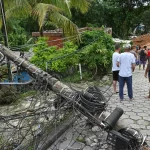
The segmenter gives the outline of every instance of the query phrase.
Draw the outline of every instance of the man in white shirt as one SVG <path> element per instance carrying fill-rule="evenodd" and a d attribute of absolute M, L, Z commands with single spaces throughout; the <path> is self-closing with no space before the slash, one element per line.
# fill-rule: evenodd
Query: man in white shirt
<path fill-rule="evenodd" d="M 119 76 L 119 93 L 120 101 L 122 101 L 124 97 L 123 96 L 123 88 L 126 81 L 127 86 L 128 94 L 130 100 L 134 99 L 133 98 L 132 83 L 132 72 L 134 71 L 135 67 L 135 59 L 134 55 L 130 53 L 131 45 L 129 44 L 125 44 L 123 47 L 125 52 L 120 54 L 120 56 L 117 61 L 117 66 L 120 67 Z"/>
<path fill-rule="evenodd" d="M 120 44 L 116 44 L 115 47 L 115 51 L 112 56 L 112 65 L 113 79 L 113 87 L 114 93 L 117 93 L 116 89 L 117 81 L 119 81 L 119 68 L 116 64 L 120 54 L 119 55 L 120 49 Z"/>

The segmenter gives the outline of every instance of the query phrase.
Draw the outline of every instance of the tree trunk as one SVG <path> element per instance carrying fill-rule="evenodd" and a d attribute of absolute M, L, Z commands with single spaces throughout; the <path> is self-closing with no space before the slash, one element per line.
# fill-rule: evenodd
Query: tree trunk
<path fill-rule="evenodd" d="M 43 27 L 41 27 L 40 32 L 40 36 L 43 37 Z"/>

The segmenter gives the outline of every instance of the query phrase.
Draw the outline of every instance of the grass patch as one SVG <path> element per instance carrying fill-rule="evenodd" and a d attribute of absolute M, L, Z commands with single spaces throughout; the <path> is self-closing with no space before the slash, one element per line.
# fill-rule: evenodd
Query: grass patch
<path fill-rule="evenodd" d="M 80 136 L 78 137 L 77 137 L 76 141 L 82 143 L 86 143 L 84 138 Z"/>
<path fill-rule="evenodd" d="M 36 91 L 32 90 L 30 91 L 28 91 L 24 93 L 22 93 L 19 95 L 19 99 L 21 99 L 25 98 L 29 96 L 32 96 L 36 94 Z"/>
<path fill-rule="evenodd" d="M 65 82 L 67 83 L 69 82 L 76 83 L 80 83 L 82 81 L 89 81 L 93 79 L 91 79 L 92 75 L 90 73 L 84 72 L 82 74 L 82 80 L 79 73 L 76 73 L 66 77 L 61 80 Z"/>
<path fill-rule="evenodd" d="M 23 102 L 21 101 L 25 99 L 24 98 L 31 96 L 36 95 L 37 92 L 33 90 L 32 90 L 22 93 L 19 94 L 17 100 L 11 104 L 13 105 L 17 105 L 21 102 Z"/>

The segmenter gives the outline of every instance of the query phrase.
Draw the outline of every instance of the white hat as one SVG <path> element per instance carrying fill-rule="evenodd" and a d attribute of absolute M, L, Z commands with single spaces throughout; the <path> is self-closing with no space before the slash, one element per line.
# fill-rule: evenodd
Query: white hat
<path fill-rule="evenodd" d="M 123 45 L 123 48 L 126 49 L 131 49 L 131 44 L 127 44 Z"/>

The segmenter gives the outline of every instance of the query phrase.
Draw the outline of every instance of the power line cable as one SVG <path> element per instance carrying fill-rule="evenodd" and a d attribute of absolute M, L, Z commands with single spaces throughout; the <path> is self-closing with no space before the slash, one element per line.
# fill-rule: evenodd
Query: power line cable
<path fill-rule="evenodd" d="M 100 39 L 98 38 L 94 40 L 87 45 L 79 49 L 78 49 L 73 52 L 69 54 L 65 54 L 65 55 L 54 58 L 49 61 L 46 62 L 49 63 L 50 63 L 59 59 L 62 59 L 67 57 L 68 55 L 68 57 L 73 55 L 84 50 L 85 50 L 86 47 L 89 46 L 94 43 L 98 41 Z"/>
<path fill-rule="evenodd" d="M 79 35 L 73 35 L 75 36 L 70 36 L 62 38 L 61 38 L 54 40 L 49 41 L 36 44 L 28 44 L 20 45 L 16 47 L 10 47 L 11 50 L 15 50 L 27 47 L 39 45 L 46 43 L 50 43 L 55 42 L 62 40 L 70 39 L 74 38 L 72 39 L 77 39 L 75 38 Z M 87 31 L 83 31 L 79 33 L 81 35 L 85 32 Z"/>
<path fill-rule="evenodd" d="M 22 47 L 23 48 L 34 46 L 42 45 L 42 44 L 55 42 L 63 40 L 72 39 L 76 39 L 77 36 L 69 36 L 71 37 L 62 38 L 55 40 L 53 40 L 45 42 L 40 43 L 36 44 L 38 43 L 34 44 L 27 44 L 16 47 L 10 47 L 11 50 L 15 50 L 19 49 L 19 51 Z"/>

